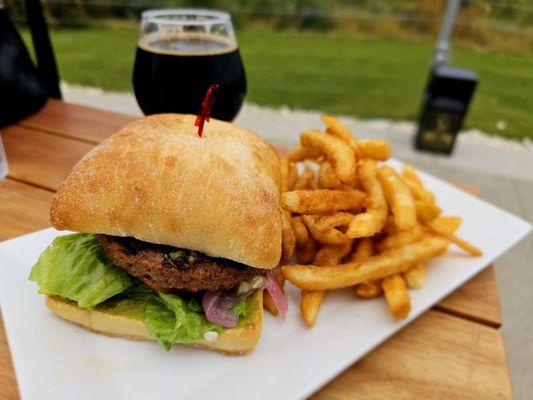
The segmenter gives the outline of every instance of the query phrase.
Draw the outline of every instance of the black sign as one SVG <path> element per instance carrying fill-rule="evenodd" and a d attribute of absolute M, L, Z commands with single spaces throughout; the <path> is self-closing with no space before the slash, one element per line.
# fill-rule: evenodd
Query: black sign
<path fill-rule="evenodd" d="M 461 127 L 478 80 L 474 72 L 469 70 L 444 67 L 440 67 L 432 71 L 424 95 L 420 113 L 418 130 L 415 140 L 415 145 L 417 149 L 440 153 L 450 154 L 453 149 L 456 137 Z"/>

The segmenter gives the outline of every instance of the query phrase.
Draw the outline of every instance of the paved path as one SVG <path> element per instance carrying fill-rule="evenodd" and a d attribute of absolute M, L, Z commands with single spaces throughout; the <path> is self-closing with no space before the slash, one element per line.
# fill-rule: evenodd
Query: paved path
<path fill-rule="evenodd" d="M 445 179 L 451 179 L 471 184 L 480 188 L 484 199 L 529 221 L 533 221 L 533 146 L 529 143 L 520 144 L 499 139 L 493 139 L 472 131 L 461 135 L 453 157 L 441 157 L 415 152 L 411 146 L 414 124 L 407 122 L 393 122 L 381 120 L 361 121 L 350 118 L 342 118 L 359 137 L 385 138 L 392 143 L 395 157 L 409 162 Z M 503 330 L 509 350 L 511 373 L 516 399 L 527 399 L 533 392 L 533 315 L 532 310 L 533 300 L 533 234 L 496 261 L 496 273 L 501 296 L 504 321 Z M 250 105 L 246 105 L 235 122 L 251 129 L 276 144 L 291 146 L 295 144 L 301 131 L 321 126 L 320 113 L 303 111 L 277 110 Z M 141 115 L 132 95 L 119 93 L 104 93 L 97 89 L 81 89 L 64 87 L 65 100 L 104 109 L 135 115 Z"/>

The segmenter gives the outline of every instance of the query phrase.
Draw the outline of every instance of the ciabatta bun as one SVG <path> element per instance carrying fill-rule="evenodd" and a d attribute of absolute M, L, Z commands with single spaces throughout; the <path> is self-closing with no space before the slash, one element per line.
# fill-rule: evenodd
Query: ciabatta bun
<path fill-rule="evenodd" d="M 127 125 L 95 148 L 78 163 L 56 193 L 51 206 L 51 222 L 56 229 L 134 237 L 143 241 L 199 251 L 210 256 L 230 259 L 253 267 L 270 269 L 277 266 L 281 256 L 281 214 L 279 202 L 280 173 L 279 160 L 274 149 L 265 141 L 253 133 L 229 123 L 213 120 L 206 124 L 202 138 L 198 137 L 193 115 L 163 114 L 140 119 Z"/>
<path fill-rule="evenodd" d="M 84 328 L 94 332 L 111 336 L 134 340 L 156 340 L 148 334 L 143 318 L 136 318 L 132 316 L 118 315 L 96 309 L 88 310 L 80 308 L 73 302 L 52 296 L 46 296 L 46 305 L 52 312 L 63 319 L 74 323 Z M 262 329 L 262 291 L 260 290 L 250 299 L 249 314 L 241 320 L 236 328 L 226 329 L 223 333 L 219 334 L 217 339 L 213 341 L 202 340 L 194 343 L 188 343 L 187 346 L 218 351 L 230 355 L 241 355 L 249 353 L 257 345 Z"/>

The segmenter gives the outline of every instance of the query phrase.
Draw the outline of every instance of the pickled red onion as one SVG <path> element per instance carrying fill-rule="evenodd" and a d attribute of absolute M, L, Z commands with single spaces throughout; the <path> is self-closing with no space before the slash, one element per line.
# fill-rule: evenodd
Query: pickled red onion
<path fill-rule="evenodd" d="M 207 320 L 212 323 L 227 328 L 233 328 L 237 326 L 238 318 L 237 314 L 229 310 L 229 307 L 225 309 L 221 306 L 227 306 L 228 302 L 223 305 L 224 296 L 222 291 L 210 292 L 212 291 L 206 291 L 202 299 L 202 304 Z"/>
<path fill-rule="evenodd" d="M 220 308 L 224 310 L 229 310 L 238 303 L 241 299 L 245 297 L 244 295 L 240 296 L 232 292 L 224 292 L 221 297 L 220 302 Z"/>
<path fill-rule="evenodd" d="M 268 274 L 267 280 L 265 286 L 266 289 L 272 298 L 281 316 L 282 320 L 285 320 L 287 310 L 288 306 L 284 293 L 276 280 L 272 274 Z"/>

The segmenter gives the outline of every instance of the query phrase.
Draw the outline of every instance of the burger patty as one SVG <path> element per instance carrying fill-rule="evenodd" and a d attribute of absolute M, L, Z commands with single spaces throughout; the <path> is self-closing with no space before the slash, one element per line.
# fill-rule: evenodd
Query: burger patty
<path fill-rule="evenodd" d="M 129 237 L 117 237 L 105 235 L 96 235 L 107 258 L 114 264 L 158 291 L 167 292 L 182 290 L 193 292 L 208 290 L 230 289 L 237 286 L 244 281 L 249 281 L 256 276 L 265 276 L 267 270 L 252 268 L 236 262 L 219 258 L 214 258 L 198 252 L 145 242 Z"/>

